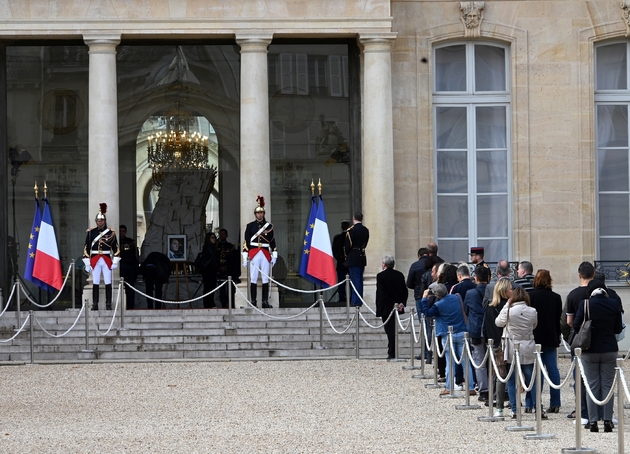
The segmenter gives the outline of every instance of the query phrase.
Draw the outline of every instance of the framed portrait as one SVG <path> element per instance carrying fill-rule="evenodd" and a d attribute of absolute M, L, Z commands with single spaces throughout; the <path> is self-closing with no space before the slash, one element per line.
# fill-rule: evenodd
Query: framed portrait
<path fill-rule="evenodd" d="M 187 240 L 186 235 L 177 234 L 179 235 L 167 235 L 167 255 L 170 260 L 176 262 L 183 262 L 187 261 Z"/>

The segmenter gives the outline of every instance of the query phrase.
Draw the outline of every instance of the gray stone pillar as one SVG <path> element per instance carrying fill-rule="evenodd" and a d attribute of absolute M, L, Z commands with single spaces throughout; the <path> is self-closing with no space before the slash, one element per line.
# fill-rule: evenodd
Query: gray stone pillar
<path fill-rule="evenodd" d="M 89 149 L 88 206 L 89 221 L 88 225 L 95 226 L 94 218 L 98 211 L 99 203 L 104 202 L 108 204 L 107 215 L 107 226 L 117 230 L 119 221 L 119 182 L 118 149 L 117 100 L 116 47 L 120 42 L 120 35 L 114 34 L 84 35 L 84 41 L 89 47 L 89 136 L 88 143 Z"/>
<path fill-rule="evenodd" d="M 270 171 L 268 84 L 267 61 L 267 48 L 273 38 L 271 33 L 257 33 L 255 34 L 238 34 L 235 39 L 241 50 L 240 152 L 240 174 L 241 178 L 240 191 L 240 228 L 244 229 L 245 225 L 254 219 L 253 211 L 256 206 L 256 199 L 259 194 L 265 198 L 266 204 L 267 218 L 269 218 L 271 193 Z"/>
<path fill-rule="evenodd" d="M 362 129 L 363 133 L 362 144 L 362 202 L 365 226 L 370 229 L 370 240 L 366 251 L 368 262 L 366 277 L 375 275 L 381 268 L 381 259 L 384 254 L 395 255 L 395 226 L 393 133 L 391 68 L 391 46 L 396 34 L 360 35 L 360 42 L 363 46 L 362 109 Z"/>

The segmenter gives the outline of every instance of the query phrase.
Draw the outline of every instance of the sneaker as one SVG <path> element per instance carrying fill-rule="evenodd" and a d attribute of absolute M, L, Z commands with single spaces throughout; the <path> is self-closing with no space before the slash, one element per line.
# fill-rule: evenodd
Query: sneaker
<path fill-rule="evenodd" d="M 580 423 L 583 425 L 585 425 L 589 423 L 588 419 L 584 418 L 581 418 Z M 576 423 L 575 419 L 573 422 L 574 426 Z"/>
<path fill-rule="evenodd" d="M 614 417 L 612 418 L 612 422 L 614 425 L 618 424 L 618 420 Z"/>
<path fill-rule="evenodd" d="M 463 386 L 459 385 L 455 385 L 454 388 L 455 391 L 461 391 L 463 390 Z"/>
<path fill-rule="evenodd" d="M 504 416 L 503 411 L 503 409 L 496 409 L 494 413 L 494 417 L 502 417 Z"/>

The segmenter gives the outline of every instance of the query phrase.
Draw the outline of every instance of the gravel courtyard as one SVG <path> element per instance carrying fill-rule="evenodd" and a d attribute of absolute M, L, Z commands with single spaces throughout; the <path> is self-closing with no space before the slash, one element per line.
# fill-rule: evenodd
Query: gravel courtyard
<path fill-rule="evenodd" d="M 565 416 L 573 407 L 571 388 L 563 388 L 563 409 L 543 423 L 543 432 L 555 434 L 555 439 L 541 441 L 523 440 L 523 432 L 509 432 L 504 429 L 514 422 L 477 422 L 477 416 L 486 415 L 488 410 L 456 410 L 454 405 L 463 403 L 463 399 L 439 399 L 437 390 L 425 389 L 424 384 L 430 381 L 410 378 L 418 371 L 402 371 L 403 364 L 378 360 L 277 361 L 66 364 L 0 366 L 3 387 L 2 399 L 0 452 L 17 453 L 177 452 L 182 453 L 416 453 L 553 453 L 575 445 L 575 427 Z M 617 426 L 613 434 L 583 432 L 583 446 L 595 448 L 601 453 L 617 453 Z M 626 451 L 630 453 L 630 430 L 625 426 Z M 526 414 L 523 422 L 535 426 L 533 415 Z M 563 359 L 560 365 L 565 374 L 570 361 Z M 625 375 L 630 382 L 630 368 L 626 360 Z M 543 393 L 545 407 L 548 402 L 548 390 Z M 625 410 L 625 418 L 630 420 L 630 410 Z"/>

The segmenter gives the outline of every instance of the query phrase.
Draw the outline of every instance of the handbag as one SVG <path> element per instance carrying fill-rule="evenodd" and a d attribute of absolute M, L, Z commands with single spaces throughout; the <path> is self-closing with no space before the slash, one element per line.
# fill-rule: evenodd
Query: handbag
<path fill-rule="evenodd" d="M 573 340 L 571 344 L 571 349 L 580 348 L 583 350 L 587 350 L 590 348 L 591 340 L 591 324 L 589 306 L 589 298 L 584 301 L 584 311 L 585 317 L 579 331 L 575 335 Z"/>
<path fill-rule="evenodd" d="M 503 347 L 499 346 L 500 347 L 493 347 L 493 352 L 496 364 L 502 379 L 507 375 L 507 370 L 506 363 L 504 358 L 504 354 Z"/>

